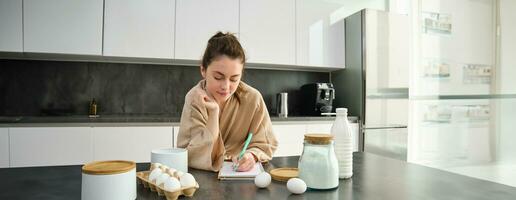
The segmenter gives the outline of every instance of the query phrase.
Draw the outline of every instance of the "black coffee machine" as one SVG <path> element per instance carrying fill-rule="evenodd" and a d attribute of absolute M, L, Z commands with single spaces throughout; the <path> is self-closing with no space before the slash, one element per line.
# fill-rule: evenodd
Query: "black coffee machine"
<path fill-rule="evenodd" d="M 335 97 L 335 91 L 332 83 L 313 83 L 309 84 L 306 84 L 301 87 L 301 98 L 302 106 L 301 111 L 303 115 L 314 116 L 321 116 L 321 113 L 330 113 L 332 110 L 332 104 Z"/>

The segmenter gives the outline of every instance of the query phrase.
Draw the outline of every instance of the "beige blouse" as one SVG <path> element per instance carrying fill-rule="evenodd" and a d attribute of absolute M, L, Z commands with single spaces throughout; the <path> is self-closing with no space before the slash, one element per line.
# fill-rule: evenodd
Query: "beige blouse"
<path fill-rule="evenodd" d="M 188 161 L 189 167 L 206 170 L 215 171 L 219 171 L 225 159 L 230 159 L 234 156 L 238 155 L 242 149 L 249 132 L 253 132 L 253 137 L 248 147 L 247 151 L 253 154 L 262 162 L 270 160 L 277 147 L 277 141 L 273 133 L 271 121 L 266 106 L 260 93 L 255 89 L 241 81 L 236 93 L 229 98 L 220 114 L 219 121 L 219 137 L 214 142 L 213 133 L 218 130 L 209 130 L 206 125 L 208 118 L 208 112 L 202 101 L 202 94 L 206 95 L 205 86 L 205 80 L 202 80 L 187 93 L 182 113 L 177 145 L 188 150 Z M 234 96 L 238 93 L 238 97 Z"/>

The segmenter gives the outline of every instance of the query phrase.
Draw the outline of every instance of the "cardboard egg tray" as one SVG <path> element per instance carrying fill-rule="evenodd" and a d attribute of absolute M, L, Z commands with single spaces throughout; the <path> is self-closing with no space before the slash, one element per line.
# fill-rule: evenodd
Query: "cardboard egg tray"
<path fill-rule="evenodd" d="M 137 180 L 138 184 L 143 184 L 144 188 L 150 188 L 151 191 L 156 192 L 157 192 L 159 196 L 165 196 L 167 200 L 176 200 L 181 195 L 187 196 L 188 197 L 192 197 L 197 189 L 199 188 L 199 185 L 196 181 L 196 185 L 191 187 L 181 187 L 180 189 L 173 191 L 166 191 L 164 188 L 164 184 L 159 185 L 159 186 L 154 183 L 156 182 L 151 182 L 148 180 L 150 172 L 151 171 L 139 171 L 141 172 L 137 172 Z M 178 178 L 177 176 L 174 177 Z"/>

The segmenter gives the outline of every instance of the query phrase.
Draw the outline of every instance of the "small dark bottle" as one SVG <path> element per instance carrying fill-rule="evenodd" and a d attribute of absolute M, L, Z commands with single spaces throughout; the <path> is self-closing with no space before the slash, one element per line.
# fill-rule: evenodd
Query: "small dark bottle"
<path fill-rule="evenodd" d="M 89 116 L 92 117 L 98 117 L 97 112 L 97 103 L 95 99 L 94 97 L 90 103 L 89 112 Z"/>

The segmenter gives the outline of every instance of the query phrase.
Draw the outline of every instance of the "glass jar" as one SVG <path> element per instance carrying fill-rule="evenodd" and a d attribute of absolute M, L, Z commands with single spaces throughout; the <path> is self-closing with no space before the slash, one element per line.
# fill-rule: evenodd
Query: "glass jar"
<path fill-rule="evenodd" d="M 338 162 L 334 150 L 333 136 L 329 134 L 306 134 L 304 140 L 304 145 L 303 152 L 299 160 L 298 166 L 299 170 L 299 178 L 306 182 L 307 188 L 316 189 L 330 189 L 338 187 L 339 181 L 339 173 Z"/>

